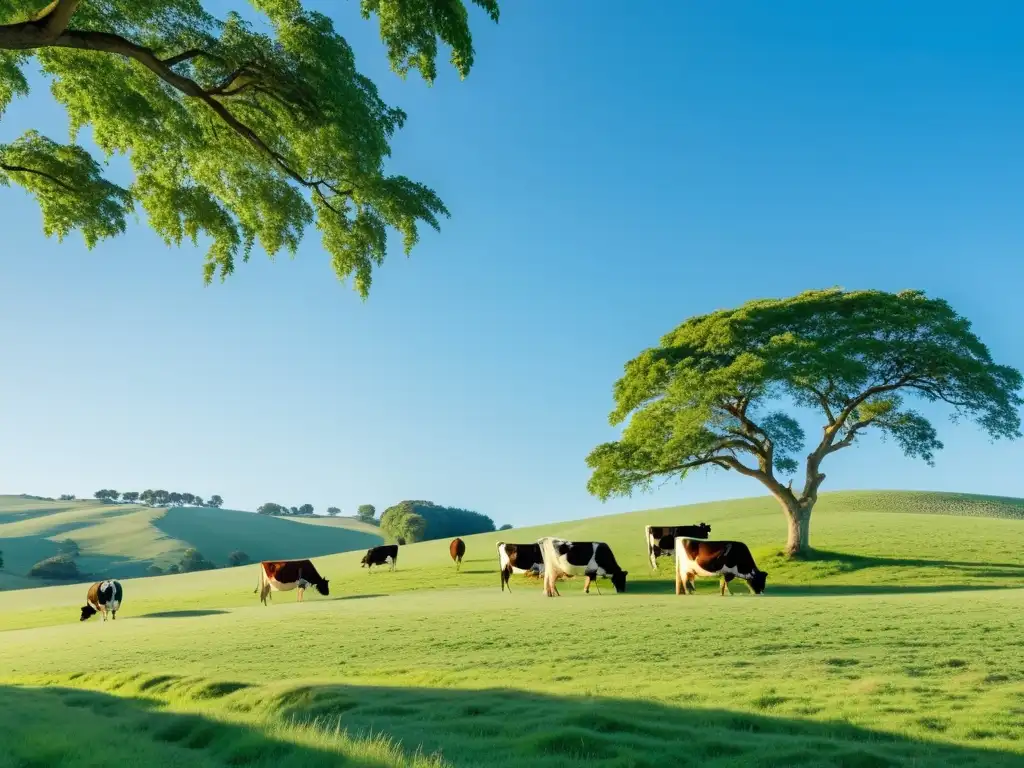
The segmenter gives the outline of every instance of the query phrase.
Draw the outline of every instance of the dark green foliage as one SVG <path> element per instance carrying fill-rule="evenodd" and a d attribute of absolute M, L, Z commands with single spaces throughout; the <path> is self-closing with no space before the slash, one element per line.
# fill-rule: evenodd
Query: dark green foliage
<path fill-rule="evenodd" d="M 206 504 L 206 506 L 213 508 L 221 508 L 224 502 L 220 495 L 215 494 L 210 497 Z"/>
<path fill-rule="evenodd" d="M 72 501 L 76 500 L 76 496 L 73 494 L 62 494 L 59 498 L 60 501 Z"/>
<path fill-rule="evenodd" d="M 1017 370 L 996 363 L 967 320 L 955 312 L 946 301 L 928 298 L 921 292 L 845 291 L 836 289 L 807 292 L 788 299 L 752 301 L 738 308 L 691 318 L 628 364 L 614 389 L 616 406 L 609 419 L 614 426 L 628 421 L 620 439 L 596 447 L 586 459 L 593 472 L 587 488 L 602 499 L 647 488 L 658 479 L 684 476 L 699 467 L 732 470 L 761 481 L 781 503 L 790 523 L 787 553 L 807 552 L 810 514 L 825 476 L 819 469 L 825 457 L 853 444 L 864 431 L 874 430 L 896 442 L 906 455 L 932 463 L 935 453 L 943 447 L 931 422 L 907 404 L 910 397 L 949 405 L 953 417 L 975 421 L 992 439 L 1019 437 L 1022 376 Z M 795 490 L 776 474 L 793 475 L 806 437 L 801 426 L 781 409 L 790 403 L 818 411 L 823 422 L 818 441 L 805 459 L 803 489 Z"/>
<path fill-rule="evenodd" d="M 36 563 L 29 571 L 27 576 L 51 580 L 71 580 L 79 578 L 81 574 L 72 556 L 65 554 L 59 554 Z"/>
<path fill-rule="evenodd" d="M 80 554 L 80 548 L 77 542 L 71 539 L 65 539 L 58 544 L 58 550 L 59 554 L 71 557 L 78 557 Z"/>
<path fill-rule="evenodd" d="M 504 524 L 497 529 L 500 531 L 510 530 L 514 527 L 510 524 Z"/>
<path fill-rule="evenodd" d="M 163 569 L 158 566 L 154 564 L 147 567 L 146 572 L 146 576 L 158 576 L 164 573 Z"/>
<path fill-rule="evenodd" d="M 116 501 L 121 496 L 116 490 L 106 489 L 102 489 L 94 492 L 94 498 L 98 500 L 107 501 Z"/>
<path fill-rule="evenodd" d="M 227 564 L 232 567 L 237 566 L 245 565 L 251 562 L 250 557 L 244 552 L 240 550 L 235 550 L 229 554 Z"/>
<path fill-rule="evenodd" d="M 140 492 L 129 491 L 131 492 L 124 492 L 122 495 L 122 500 L 127 503 L 135 503 L 139 500 Z"/>
<path fill-rule="evenodd" d="M 167 571 L 168 574 L 177 574 L 181 572 L 181 570 L 178 564 L 172 564 L 168 566 Z"/>
<path fill-rule="evenodd" d="M 4 552 L 0 551 L 0 569 L 1 571 L 4 567 L 3 553 Z"/>
<path fill-rule="evenodd" d="M 400 233 L 407 254 L 417 242 L 422 225 L 436 229 L 449 212 L 432 189 L 385 169 L 393 134 L 405 124 L 406 113 L 383 102 L 373 82 L 358 72 L 352 49 L 324 13 L 306 8 L 301 0 L 252 0 L 248 3 L 207 3 L 197 0 L 0 0 L 0 117 L 12 99 L 29 93 L 27 73 L 38 71 L 69 118 L 72 143 L 85 130 L 106 157 L 127 156 L 132 178 L 126 187 L 104 178 L 104 166 L 77 143 L 62 144 L 33 130 L 0 147 L 0 187 L 17 185 L 36 198 L 43 215 L 44 233 L 62 238 L 78 229 L 89 246 L 125 231 L 129 215 L 138 214 L 166 243 L 208 242 L 204 281 L 232 274 L 238 259 L 247 260 L 257 244 L 272 256 L 284 251 L 294 254 L 305 231 L 315 225 L 338 279 L 350 279 L 365 298 L 374 272 L 388 253 L 388 230 Z M 467 75 L 475 58 L 465 0 L 361 0 L 363 18 L 376 16 L 391 68 L 401 76 L 416 69 L 427 82 L 434 81 L 439 43 L 451 48 L 450 61 L 461 77 Z M 497 0 L 471 0 L 493 20 L 498 18 Z M 253 12 L 260 18 L 256 25 L 244 20 Z"/>
<path fill-rule="evenodd" d="M 185 573 L 199 571 L 211 570 L 217 567 L 214 563 L 208 560 L 199 552 L 195 549 L 187 549 L 183 555 L 179 565 L 181 572 Z"/>
<path fill-rule="evenodd" d="M 334 517 L 340 515 L 341 511 L 340 508 L 333 506 L 328 507 L 326 511 L 328 516 Z"/>
<path fill-rule="evenodd" d="M 297 514 L 302 515 L 314 515 L 314 509 L 313 505 L 307 503 L 300 506 L 297 511 Z"/>
<path fill-rule="evenodd" d="M 364 504 L 359 506 L 356 515 L 357 519 L 363 522 L 371 524 L 376 524 L 376 510 L 374 505 L 370 504 Z"/>
<path fill-rule="evenodd" d="M 267 515 L 285 515 L 289 513 L 288 508 L 282 505 L 271 502 L 267 502 L 259 506 L 256 511 L 258 514 Z"/>
<path fill-rule="evenodd" d="M 494 522 L 488 517 L 476 512 L 455 508 L 443 507 L 428 501 L 415 501 L 407 500 L 389 508 L 381 515 L 380 526 L 385 533 L 394 538 L 402 536 L 411 542 L 461 536 L 495 531 Z"/>

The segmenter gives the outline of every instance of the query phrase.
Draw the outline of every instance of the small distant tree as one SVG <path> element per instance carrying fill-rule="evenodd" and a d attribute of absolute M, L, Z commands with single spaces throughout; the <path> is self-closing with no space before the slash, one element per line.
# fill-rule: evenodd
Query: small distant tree
<path fill-rule="evenodd" d="M 60 501 L 74 501 L 77 497 L 73 494 L 62 494 L 59 498 Z"/>
<path fill-rule="evenodd" d="M 94 493 L 94 498 L 98 500 L 109 501 L 117 501 L 121 494 L 118 491 L 110 489 L 102 489 Z"/>
<path fill-rule="evenodd" d="M 182 493 L 181 495 L 183 504 L 188 505 L 194 505 L 196 498 L 194 494 L 190 493 Z"/>
<path fill-rule="evenodd" d="M 168 574 L 177 574 L 181 572 L 178 564 L 172 564 L 168 566 L 167 571 Z"/>
<path fill-rule="evenodd" d="M 177 492 L 170 492 L 168 495 L 168 502 L 173 506 L 181 506 L 183 503 L 183 497 L 181 493 Z"/>
<path fill-rule="evenodd" d="M 230 553 L 228 557 L 227 564 L 232 567 L 239 566 L 247 564 L 251 561 L 248 555 L 243 551 L 237 550 Z"/>
<path fill-rule="evenodd" d="M 511 530 L 514 527 L 510 524 L 504 524 L 499 527 L 499 531 Z"/>
<path fill-rule="evenodd" d="M 155 493 L 152 489 L 148 489 L 139 494 L 139 501 L 144 504 L 148 506 L 154 506 L 154 501 Z"/>
<path fill-rule="evenodd" d="M 179 565 L 181 572 L 185 573 L 215 569 L 216 565 L 211 561 L 207 559 L 196 549 L 190 548 L 185 551 Z"/>
<path fill-rule="evenodd" d="M 258 514 L 276 516 L 287 514 L 287 508 L 279 504 L 271 502 L 267 502 L 259 506 L 256 510 Z"/>
<path fill-rule="evenodd" d="M 356 517 L 361 521 L 367 523 L 374 523 L 376 516 L 376 510 L 373 504 L 363 504 L 358 507 Z"/>
<path fill-rule="evenodd" d="M 62 541 L 58 544 L 58 550 L 59 554 L 67 555 L 70 557 L 78 557 L 80 554 L 80 548 L 77 542 L 69 538 Z"/>
<path fill-rule="evenodd" d="M 155 490 L 153 493 L 153 503 L 155 506 L 164 507 L 169 505 L 170 501 L 170 494 L 165 490 Z"/>
<path fill-rule="evenodd" d="M 135 503 L 139 500 L 140 496 L 139 492 L 130 491 L 122 494 L 122 500 L 127 503 Z"/>
<path fill-rule="evenodd" d="M 333 506 L 328 507 L 326 511 L 328 516 L 334 517 L 340 515 L 341 511 L 340 508 Z"/>
<path fill-rule="evenodd" d="M 147 576 L 158 576 L 164 573 L 163 569 L 153 563 L 152 565 L 148 566 L 145 572 Z"/>
<path fill-rule="evenodd" d="M 72 580 L 80 577 L 80 572 L 72 557 L 65 554 L 59 554 L 36 563 L 29 571 L 28 576 L 37 578 L 53 580 Z"/>
<path fill-rule="evenodd" d="M 199 507 L 205 507 L 206 503 L 201 496 L 195 496 L 193 502 L 194 506 Z"/>
<path fill-rule="evenodd" d="M 224 502 L 221 496 L 216 494 L 211 496 L 206 505 L 213 508 L 221 508 Z"/>
<path fill-rule="evenodd" d="M 314 515 L 314 509 L 313 505 L 307 503 L 300 506 L 298 510 L 298 514 L 303 515 Z"/>
<path fill-rule="evenodd" d="M 288 509 L 288 514 L 294 515 L 298 515 L 299 513 L 298 507 L 294 506 L 293 506 Z"/>

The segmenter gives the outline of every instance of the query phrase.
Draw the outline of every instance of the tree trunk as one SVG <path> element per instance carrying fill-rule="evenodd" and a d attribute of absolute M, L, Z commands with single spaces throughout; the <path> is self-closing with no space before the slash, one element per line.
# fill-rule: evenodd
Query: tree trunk
<path fill-rule="evenodd" d="M 802 503 L 798 502 L 794 504 L 783 504 L 788 523 L 788 534 L 786 546 L 784 552 L 790 558 L 805 555 L 810 552 L 809 539 L 809 533 L 811 513 L 815 503 L 809 500 Z"/>

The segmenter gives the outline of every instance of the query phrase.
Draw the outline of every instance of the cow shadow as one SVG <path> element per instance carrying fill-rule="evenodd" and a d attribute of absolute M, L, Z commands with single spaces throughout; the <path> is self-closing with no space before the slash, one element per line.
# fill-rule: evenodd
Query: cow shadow
<path fill-rule="evenodd" d="M 341 595 L 340 596 L 327 598 L 327 600 L 334 601 L 344 601 L 388 597 L 389 595 L 377 593 L 379 594 L 363 594 Z"/>
<path fill-rule="evenodd" d="M 226 614 L 230 611 L 215 609 L 210 609 L 200 610 L 195 610 L 166 611 L 149 613 L 140 615 L 132 618 L 186 618 Z"/>

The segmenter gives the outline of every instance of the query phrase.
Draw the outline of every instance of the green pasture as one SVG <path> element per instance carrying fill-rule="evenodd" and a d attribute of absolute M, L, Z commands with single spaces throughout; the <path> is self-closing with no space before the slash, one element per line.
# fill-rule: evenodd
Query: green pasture
<path fill-rule="evenodd" d="M 930 494 L 838 493 L 824 496 L 814 518 L 812 538 L 820 552 L 810 561 L 784 564 L 775 555 L 785 531 L 780 513 L 769 500 L 752 499 L 599 518 L 468 538 L 462 573 L 456 573 L 443 541 L 401 547 L 397 573 L 361 571 L 357 552 L 316 558 L 317 567 L 331 580 L 331 596 L 278 594 L 267 608 L 257 603 L 255 567 L 125 581 L 125 604 L 116 622 L 77 622 L 83 585 L 0 593 L 0 744 L 0 765 L 521 766 L 1024 766 L 1024 529 L 1020 501 Z M 695 596 L 674 596 L 669 560 L 655 576 L 644 564 L 642 530 L 645 523 L 711 522 L 714 537 L 744 539 L 770 574 L 767 595 L 753 598 L 740 583 L 726 599 L 707 580 Z M 581 594 L 582 579 L 565 582 L 560 599 L 544 599 L 537 581 L 514 576 L 511 594 L 499 591 L 495 541 L 531 541 L 543 533 L 607 540 L 630 573 L 628 593 Z M 117 747 L 99 748 L 64 727 L 117 730 Z"/>
<path fill-rule="evenodd" d="M 32 565 L 57 553 L 59 542 L 70 537 L 80 545 L 79 569 L 94 578 L 128 578 L 142 576 L 151 564 L 164 568 L 179 561 L 186 548 L 194 547 L 216 563 L 223 565 L 232 551 L 243 550 L 254 559 L 303 557 L 364 548 L 383 541 L 377 530 L 349 518 L 323 530 L 282 519 L 229 510 L 184 507 L 167 509 L 89 501 L 60 502 L 0 495 L 0 551 L 4 552 L 5 567 L 0 573 L 0 590 L 45 585 L 49 582 L 25 577 Z"/>

